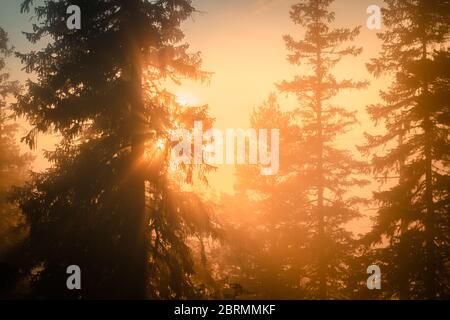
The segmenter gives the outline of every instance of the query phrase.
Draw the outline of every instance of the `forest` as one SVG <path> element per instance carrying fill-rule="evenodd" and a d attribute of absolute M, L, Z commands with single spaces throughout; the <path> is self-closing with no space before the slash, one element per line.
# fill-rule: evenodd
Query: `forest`
<path fill-rule="evenodd" d="M 380 28 L 368 31 L 370 1 L 340 0 L 249 0 L 245 1 L 163 0 L 0 0 L 0 32 L 0 299 L 177 299 L 394 300 L 445 300 L 450 298 L 450 6 L 449 0 L 380 0 Z M 201 86 L 205 99 L 193 99 L 195 86 Z M 226 85 L 215 85 L 224 73 L 231 75 Z M 234 6 L 239 14 L 227 16 L 224 12 Z M 268 90 L 255 89 L 265 80 Z M 55 142 L 52 148 L 41 147 L 49 141 Z"/>

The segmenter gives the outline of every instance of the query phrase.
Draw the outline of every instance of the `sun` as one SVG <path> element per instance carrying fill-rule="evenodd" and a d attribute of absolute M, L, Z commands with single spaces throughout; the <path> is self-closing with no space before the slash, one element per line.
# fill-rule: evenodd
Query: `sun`
<path fill-rule="evenodd" d="M 199 101 L 199 100 L 192 92 L 186 91 L 178 91 L 180 92 L 176 93 L 176 102 L 181 105 L 184 106 L 196 106 L 200 104 Z"/>

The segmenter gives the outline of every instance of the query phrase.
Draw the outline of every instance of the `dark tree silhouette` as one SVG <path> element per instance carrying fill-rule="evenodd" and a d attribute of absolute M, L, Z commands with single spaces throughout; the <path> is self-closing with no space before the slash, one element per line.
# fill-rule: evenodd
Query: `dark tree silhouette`
<path fill-rule="evenodd" d="M 17 192 L 17 200 L 32 225 L 30 235 L 24 248 L 22 268 L 28 271 L 33 285 L 33 295 L 37 297 L 100 298 L 172 298 L 197 297 L 199 293 L 193 278 L 193 259 L 187 240 L 190 235 L 201 237 L 212 232 L 208 209 L 201 205 L 200 200 L 179 188 L 182 182 L 192 183 L 192 174 L 196 170 L 203 179 L 207 168 L 203 166 L 183 166 L 176 176 L 169 176 L 170 132 L 178 128 L 192 127 L 194 120 L 204 120 L 204 127 L 212 125 L 206 107 L 182 108 L 176 104 L 174 96 L 163 88 L 170 79 L 178 83 L 185 78 L 204 80 L 210 75 L 200 70 L 201 59 L 198 53 L 189 53 L 180 24 L 195 12 L 189 0 L 145 1 L 141 0 L 71 1 L 47 1 L 33 7 L 33 1 L 25 0 L 21 10 L 27 11 L 34 7 L 38 22 L 26 36 L 31 42 L 48 41 L 44 49 L 19 55 L 27 71 L 37 74 L 37 81 L 27 81 L 28 92 L 20 96 L 14 108 L 17 115 L 25 116 L 33 127 L 24 139 L 31 147 L 35 146 L 37 134 L 57 132 L 62 137 L 55 151 L 46 154 L 52 165 L 46 172 L 34 175 L 28 187 Z M 82 272 L 82 291 L 66 289 L 66 267 L 73 264 L 80 265 Z M 66 27 L 67 7 L 71 5 L 78 5 L 83 13 L 81 30 L 70 30 Z"/>
<path fill-rule="evenodd" d="M 352 187 L 365 185 L 366 181 L 357 176 L 364 168 L 364 164 L 353 158 L 350 152 L 336 147 L 334 141 L 339 135 L 348 131 L 350 126 L 357 122 L 354 112 L 346 110 L 346 108 L 332 105 L 329 100 L 345 89 L 363 89 L 369 83 L 336 79 L 331 70 L 344 56 L 356 56 L 361 53 L 361 48 L 342 46 L 345 42 L 353 40 L 359 33 L 360 28 L 349 29 L 343 28 L 331 29 L 330 24 L 335 20 L 335 14 L 328 9 L 333 0 L 309 0 L 293 5 L 290 14 L 295 24 L 305 28 L 304 39 L 297 41 L 290 36 L 284 36 L 287 48 L 291 53 L 287 58 L 292 65 L 303 65 L 310 75 L 297 76 L 294 80 L 283 82 L 277 86 L 282 92 L 296 94 L 300 105 L 297 111 L 301 127 L 301 135 L 298 140 L 304 140 L 304 149 L 298 158 L 306 158 L 299 161 L 304 178 L 308 184 L 305 188 L 311 205 L 307 210 L 307 216 L 311 224 L 309 239 L 306 244 L 309 260 L 303 274 L 304 281 L 312 298 L 342 298 L 346 296 L 344 290 L 353 251 L 352 236 L 345 228 L 345 224 L 359 215 L 356 204 L 361 199 L 345 196 Z"/>
<path fill-rule="evenodd" d="M 449 1 L 395 0 L 385 0 L 386 6 L 382 11 L 386 30 L 378 35 L 383 42 L 381 55 L 369 63 L 367 68 L 376 76 L 389 73 L 395 77 L 388 90 L 380 93 L 384 103 L 367 107 L 374 122 L 384 124 L 387 133 L 380 135 L 367 135 L 367 144 L 361 149 L 368 154 L 373 154 L 373 171 L 378 177 L 393 177 L 398 181 L 388 190 L 375 193 L 375 199 L 380 205 L 373 230 L 365 239 L 369 245 L 374 245 L 375 256 L 384 266 L 386 298 L 396 297 L 403 299 L 426 298 L 431 299 L 449 297 L 449 243 L 448 239 L 449 217 L 449 84 L 450 57 L 448 49 L 450 9 Z M 386 152 L 380 152 L 381 147 L 387 147 Z"/>

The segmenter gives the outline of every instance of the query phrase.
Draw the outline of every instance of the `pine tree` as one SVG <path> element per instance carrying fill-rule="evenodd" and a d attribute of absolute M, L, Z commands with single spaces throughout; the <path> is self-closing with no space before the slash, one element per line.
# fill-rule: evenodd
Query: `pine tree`
<path fill-rule="evenodd" d="M 32 158 L 29 154 L 22 153 L 16 139 L 18 126 L 12 122 L 11 115 L 7 98 L 19 92 L 19 85 L 17 81 L 9 81 L 10 76 L 6 70 L 6 58 L 12 54 L 13 49 L 9 46 L 7 33 L 0 27 L 0 270 L 0 292 L 7 289 L 7 286 L 12 284 L 12 277 L 14 272 L 8 263 L 8 256 L 12 249 L 20 243 L 27 234 L 27 228 L 24 217 L 21 213 L 18 207 L 11 203 L 9 198 L 13 187 L 23 184 L 27 176 Z"/>
<path fill-rule="evenodd" d="M 344 89 L 361 89 L 367 86 L 367 81 L 357 82 L 350 80 L 337 80 L 332 72 L 333 67 L 345 56 L 357 56 L 363 49 L 352 46 L 344 46 L 345 42 L 353 40 L 359 33 L 359 27 L 353 29 L 341 28 L 332 29 L 330 25 L 335 20 L 335 14 L 328 9 L 333 0 L 309 0 L 293 5 L 290 15 L 295 24 L 305 28 L 304 39 L 296 41 L 290 36 L 284 36 L 287 48 L 291 53 L 287 58 L 292 65 L 303 65 L 305 73 L 310 71 L 309 75 L 296 76 L 294 80 L 277 85 L 282 92 L 295 94 L 299 102 L 298 114 L 301 125 L 301 135 L 298 139 L 303 139 L 305 147 L 300 157 L 307 157 L 299 162 L 307 182 L 306 193 L 310 201 L 310 206 L 307 211 L 311 226 L 306 252 L 309 260 L 303 277 L 312 298 L 340 298 L 345 296 L 344 289 L 353 248 L 351 234 L 344 227 L 347 222 L 359 215 L 355 206 L 358 198 L 345 196 L 352 187 L 364 185 L 365 181 L 355 175 L 364 168 L 364 164 L 352 157 L 350 151 L 338 149 L 334 142 L 337 136 L 348 131 L 349 127 L 357 122 L 354 112 L 346 110 L 346 108 L 332 105 L 331 99 Z"/>
<path fill-rule="evenodd" d="M 387 74 L 394 76 L 393 82 L 389 88 L 381 93 L 382 103 L 367 107 L 373 121 L 384 124 L 387 133 L 378 135 L 367 135 L 367 144 L 361 149 L 368 154 L 373 153 L 373 171 L 378 176 L 396 180 L 395 185 L 386 191 L 375 193 L 375 199 L 380 205 L 374 228 L 366 238 L 368 245 L 378 245 L 376 258 L 383 263 L 388 287 L 387 298 L 396 297 L 403 299 L 420 298 L 442 298 L 449 295 L 448 241 L 447 237 L 449 204 L 448 142 L 449 126 L 449 69 L 450 64 L 448 46 L 450 7 L 448 1 L 432 1 L 412 0 L 408 1 L 386 0 L 383 17 L 386 30 L 378 35 L 383 42 L 379 58 L 372 59 L 367 68 L 376 76 Z M 380 152 L 380 147 L 389 147 L 384 153 Z"/>
<path fill-rule="evenodd" d="M 170 133 L 177 128 L 191 128 L 195 120 L 204 120 L 204 126 L 212 125 L 205 106 L 183 109 L 176 104 L 174 96 L 165 90 L 164 85 L 171 80 L 178 83 L 185 78 L 205 80 L 210 75 L 200 70 L 201 60 L 198 53 L 189 53 L 180 24 L 195 12 L 189 0 L 146 1 L 142 0 L 70 1 L 49 1 L 33 6 L 33 1 L 27 0 L 22 3 L 22 11 L 34 9 L 38 22 L 26 36 L 33 44 L 43 39 L 50 42 L 41 50 L 19 55 L 27 71 L 37 74 L 37 81 L 27 81 L 27 94 L 19 96 L 14 108 L 17 115 L 25 116 L 33 128 L 24 139 L 31 147 L 35 146 L 37 134 L 55 132 L 61 135 L 61 141 L 54 152 L 46 153 L 53 166 L 45 172 L 35 174 L 29 185 L 17 193 L 17 200 L 32 225 L 21 267 L 32 274 L 33 295 L 41 297 L 122 298 L 184 298 L 198 295 L 193 278 L 192 255 L 187 240 L 190 235 L 203 236 L 212 232 L 208 211 L 201 207 L 194 196 L 182 191 L 179 180 L 169 177 Z M 66 267 L 72 264 L 79 265 L 82 271 L 82 291 L 66 289 Z M 66 10 L 71 5 L 79 5 L 82 14 L 81 29 L 69 30 L 66 25 Z M 184 182 L 191 182 L 194 169 L 204 178 L 207 167 L 185 165 L 177 176 Z"/>
<path fill-rule="evenodd" d="M 226 245 L 219 247 L 216 254 L 222 266 L 221 274 L 223 279 L 227 279 L 228 285 L 234 284 L 235 290 L 248 297 L 264 299 L 298 299 L 305 298 L 306 294 L 300 286 L 299 276 L 304 264 L 302 253 L 303 244 L 306 240 L 307 227 L 302 218 L 306 201 L 304 190 L 304 178 L 299 167 L 299 155 L 302 151 L 303 141 L 299 140 L 300 130 L 293 113 L 288 111 L 283 111 L 278 104 L 276 96 L 272 93 L 268 100 L 252 112 L 250 120 L 250 127 L 256 129 L 279 129 L 280 140 L 279 169 L 276 175 L 266 176 L 260 174 L 260 165 L 239 165 L 236 170 L 235 196 L 223 196 L 220 217 L 225 232 Z"/>

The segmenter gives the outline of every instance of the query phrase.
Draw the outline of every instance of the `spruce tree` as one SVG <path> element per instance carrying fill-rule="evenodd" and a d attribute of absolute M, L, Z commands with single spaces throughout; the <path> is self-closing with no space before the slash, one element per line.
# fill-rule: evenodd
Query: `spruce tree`
<path fill-rule="evenodd" d="M 373 172 L 383 180 L 395 181 L 393 186 L 387 190 L 375 193 L 375 199 L 380 205 L 373 230 L 366 238 L 367 243 L 375 247 L 376 253 L 375 258 L 383 264 L 386 276 L 387 299 L 394 297 L 402 299 L 425 298 L 431 299 L 448 297 L 449 291 L 448 243 L 449 183 L 449 142 L 449 69 L 450 64 L 448 47 L 450 8 L 448 1 L 401 0 L 386 0 L 383 15 L 385 30 L 378 35 L 382 42 L 382 49 L 378 58 L 372 59 L 367 68 L 376 76 L 387 74 L 395 77 L 389 88 L 381 93 L 382 103 L 369 106 L 368 111 L 374 122 L 384 124 L 387 133 L 376 135 L 367 135 L 367 143 L 361 150 L 373 156 Z"/>
<path fill-rule="evenodd" d="M 163 0 L 47 1 L 34 5 L 32 0 L 22 2 L 22 11 L 34 10 L 38 22 L 26 36 L 33 44 L 41 40 L 47 43 L 42 50 L 19 54 L 27 71 L 36 74 L 37 81 L 27 80 L 27 92 L 19 97 L 14 109 L 17 115 L 25 116 L 33 127 L 24 139 L 33 148 L 39 133 L 58 133 L 62 138 L 55 151 L 46 153 L 52 165 L 46 172 L 36 173 L 28 186 L 17 193 L 17 200 L 30 222 L 32 228 L 23 254 L 22 269 L 32 274 L 33 297 L 101 298 L 177 298 L 196 297 L 198 293 L 191 276 L 193 272 L 192 254 L 187 242 L 189 235 L 203 236 L 211 233 L 208 212 L 201 207 L 194 197 L 181 189 L 179 182 L 190 182 L 195 168 L 203 178 L 206 168 L 185 165 L 177 175 L 181 180 L 172 179 L 168 174 L 171 149 L 170 134 L 176 128 L 191 128 L 195 120 L 204 120 L 204 126 L 212 124 L 205 107 L 182 109 L 165 87 L 167 81 L 180 82 L 183 78 L 206 80 L 209 74 L 200 70 L 201 60 L 198 53 L 189 53 L 180 24 L 195 12 L 189 0 Z M 74 263 L 82 269 L 82 291 L 66 289 L 66 268 Z M 67 7 L 77 4 L 81 10 L 81 29 L 67 29 Z"/>
<path fill-rule="evenodd" d="M 18 93 L 20 88 L 18 81 L 10 81 L 10 75 L 7 71 L 6 62 L 7 57 L 13 53 L 13 49 L 9 44 L 7 33 L 0 27 L 0 296 L 9 289 L 13 284 L 16 273 L 10 262 L 10 254 L 21 242 L 27 235 L 27 225 L 24 217 L 17 206 L 12 203 L 10 199 L 13 187 L 22 185 L 26 179 L 32 158 L 30 154 L 22 153 L 17 141 L 17 132 L 18 126 L 13 121 L 8 99 L 12 99 L 13 95 Z"/>
<path fill-rule="evenodd" d="M 310 225 L 309 238 L 305 244 L 308 261 L 302 277 L 311 297 L 316 298 L 341 298 L 346 296 L 345 289 L 348 276 L 347 272 L 353 251 L 352 233 L 345 229 L 345 224 L 359 215 L 355 205 L 359 199 L 346 196 L 352 187 L 364 185 L 365 181 L 356 175 L 364 169 L 364 164 L 353 157 L 350 151 L 337 148 L 335 142 L 336 138 L 347 131 L 357 120 L 354 112 L 333 104 L 331 99 L 344 89 L 361 89 L 367 86 L 367 81 L 339 80 L 333 74 L 333 67 L 345 56 L 355 57 L 360 54 L 362 49 L 354 46 L 345 46 L 345 42 L 352 41 L 359 33 L 360 27 L 352 29 L 331 27 L 331 23 L 335 20 L 335 14 L 329 8 L 333 0 L 306 0 L 293 5 L 290 14 L 292 21 L 305 30 L 303 39 L 298 41 L 288 35 L 284 36 L 287 48 L 291 53 L 288 57 L 289 62 L 296 66 L 302 65 L 305 75 L 296 76 L 292 81 L 284 81 L 277 86 L 282 92 L 296 95 L 299 103 L 298 114 L 301 132 L 298 140 L 304 140 L 304 149 L 299 158 L 306 158 L 299 161 L 306 182 L 305 191 L 311 204 L 306 210 Z"/>
<path fill-rule="evenodd" d="M 279 129 L 280 140 L 279 171 L 273 176 L 260 175 L 261 165 L 241 165 L 236 168 L 235 196 L 223 196 L 220 217 L 225 233 L 225 245 L 215 252 L 222 266 L 221 277 L 235 286 L 234 294 L 238 293 L 247 297 L 266 299 L 301 299 L 307 297 L 305 290 L 300 285 L 300 277 L 304 263 L 303 246 L 307 239 L 307 225 L 304 212 L 307 201 L 304 188 L 305 180 L 299 164 L 299 158 L 303 148 L 303 141 L 299 139 L 300 129 L 293 112 L 281 110 L 275 95 L 271 94 L 268 100 L 252 112 L 250 120 L 250 127 L 256 129 Z"/>

